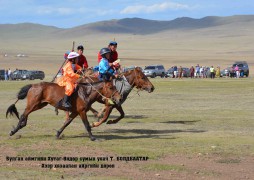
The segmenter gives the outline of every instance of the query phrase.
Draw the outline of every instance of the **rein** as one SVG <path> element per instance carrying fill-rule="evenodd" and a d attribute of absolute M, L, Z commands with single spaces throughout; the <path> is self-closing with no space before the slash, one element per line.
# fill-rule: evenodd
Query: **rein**
<path fill-rule="evenodd" d="M 91 83 L 87 82 L 88 83 L 78 83 L 81 85 L 88 85 L 92 87 L 102 98 L 103 102 L 105 100 L 109 100 L 107 101 L 111 104 L 114 104 L 112 100 L 114 95 L 117 91 L 116 89 L 114 92 L 114 94 L 113 92 L 110 98 L 108 98 L 99 92 Z M 105 81 L 104 84 L 105 86 Z M 100 83 L 99 81 L 98 83 Z"/>

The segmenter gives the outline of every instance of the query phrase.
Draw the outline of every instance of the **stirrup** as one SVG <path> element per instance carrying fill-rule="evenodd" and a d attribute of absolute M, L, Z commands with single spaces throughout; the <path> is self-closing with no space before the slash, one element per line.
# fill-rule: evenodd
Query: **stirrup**
<path fill-rule="evenodd" d="M 67 108 L 67 109 L 72 107 L 70 103 L 69 102 L 65 102 L 61 105 L 66 108 Z"/>

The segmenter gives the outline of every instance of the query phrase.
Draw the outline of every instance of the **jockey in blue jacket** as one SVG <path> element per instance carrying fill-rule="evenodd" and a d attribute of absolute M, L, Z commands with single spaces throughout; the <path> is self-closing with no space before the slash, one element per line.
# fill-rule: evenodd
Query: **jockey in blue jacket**
<path fill-rule="evenodd" d="M 102 58 L 99 64 L 99 78 L 100 80 L 104 80 L 104 79 L 108 81 L 109 81 L 111 76 L 113 76 L 115 72 L 114 71 L 110 66 L 108 61 L 110 58 L 110 52 L 111 52 L 109 48 L 102 48 L 100 51 L 100 56 L 101 54 Z"/>

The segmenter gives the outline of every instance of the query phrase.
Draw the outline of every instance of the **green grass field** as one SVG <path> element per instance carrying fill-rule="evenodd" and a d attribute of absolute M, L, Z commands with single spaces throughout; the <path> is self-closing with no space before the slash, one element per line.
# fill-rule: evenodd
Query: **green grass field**
<path fill-rule="evenodd" d="M 155 87 L 154 93 L 139 92 L 140 96 L 134 91 L 130 94 L 130 98 L 122 105 L 127 116 L 117 124 L 113 125 L 104 124 L 97 128 L 92 129 L 94 135 L 98 140 L 94 142 L 90 141 L 79 117 L 63 132 L 64 136 L 59 140 L 55 139 L 55 130 L 60 128 L 65 120 L 63 111 L 57 117 L 54 112 L 54 108 L 49 106 L 33 113 L 29 116 L 28 125 L 10 138 L 8 134 L 14 124 L 15 127 L 18 121 L 15 117 L 5 119 L 5 111 L 15 100 L 16 94 L 21 87 L 29 83 L 35 83 L 40 81 L 0 82 L 0 114 L 0 148 L 1 152 L 0 171 L 0 179 L 45 179 L 76 178 L 85 177 L 89 179 L 149 179 L 150 175 L 161 174 L 158 178 L 167 177 L 167 172 L 173 172 L 179 175 L 193 175 L 192 170 L 187 166 L 182 166 L 174 162 L 168 162 L 164 160 L 171 156 L 192 158 L 198 156 L 215 158 L 212 162 L 229 166 L 240 163 L 242 158 L 252 158 L 253 163 L 254 151 L 254 114 L 253 110 L 254 94 L 254 87 L 253 78 L 237 79 L 185 79 L 181 80 L 156 78 L 151 80 Z M 44 169 L 40 167 L 43 162 L 33 161 L 6 162 L 6 156 L 32 157 L 62 157 L 66 156 L 79 157 L 90 157 L 113 156 L 115 161 L 116 156 L 148 156 L 150 160 L 142 162 L 126 162 L 112 161 L 116 166 L 113 170 L 95 169 Z M 193 176 L 198 178 L 202 177 L 214 179 L 224 175 L 211 171 L 205 171 Z M 21 114 L 25 108 L 26 100 L 17 102 L 17 108 Z M 88 116 L 90 123 L 96 120 L 89 111 Z M 115 109 L 109 119 L 113 119 L 119 114 Z M 95 108 L 99 110 L 102 106 L 94 103 Z M 80 164 L 85 162 L 78 161 L 74 163 Z M 141 178 L 136 177 L 142 174 Z"/>

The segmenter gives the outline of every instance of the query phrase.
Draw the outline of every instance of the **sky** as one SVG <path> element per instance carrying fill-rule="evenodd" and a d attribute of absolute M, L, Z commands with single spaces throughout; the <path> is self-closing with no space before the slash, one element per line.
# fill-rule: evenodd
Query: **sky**
<path fill-rule="evenodd" d="M 114 19 L 131 18 L 135 17 L 156 20 L 172 20 L 181 17 L 202 18 L 206 16 L 221 16 L 244 15 L 249 15 L 254 13 L 254 4 L 253 0 L 138 0 L 134 1 L 128 0 L 64 0 L 11 0 L 0 0 L 0 24 L 14 24 L 27 22 L 59 27 L 62 28 L 69 28 L 94 22 Z"/>

